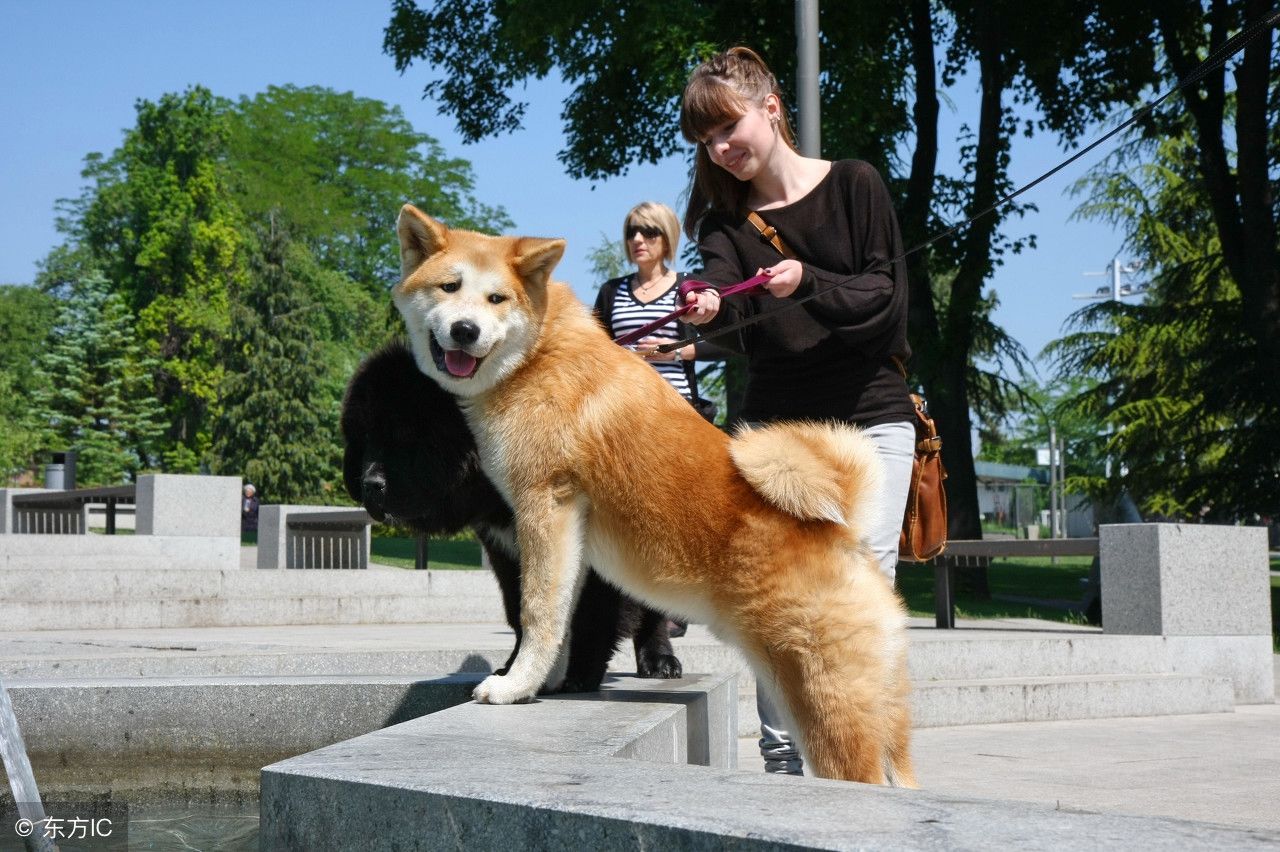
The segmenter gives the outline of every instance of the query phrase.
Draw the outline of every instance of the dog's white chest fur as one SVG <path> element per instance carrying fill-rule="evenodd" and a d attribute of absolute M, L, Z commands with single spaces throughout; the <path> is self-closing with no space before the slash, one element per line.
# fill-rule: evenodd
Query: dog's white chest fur
<path fill-rule="evenodd" d="M 510 484 L 510 470 L 501 430 L 478 410 L 481 404 L 474 401 L 461 401 L 460 407 L 476 442 L 478 454 L 482 469 L 508 504 L 514 506 L 515 502 Z"/>

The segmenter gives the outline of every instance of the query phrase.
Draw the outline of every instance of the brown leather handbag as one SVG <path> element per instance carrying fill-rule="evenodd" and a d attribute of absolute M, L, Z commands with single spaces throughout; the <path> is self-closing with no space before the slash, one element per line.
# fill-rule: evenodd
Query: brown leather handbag
<path fill-rule="evenodd" d="M 899 543 L 899 558 L 904 561 L 924 562 L 942 554 L 947 544 L 947 500 L 943 483 L 947 476 L 941 460 L 941 441 L 923 398 L 911 393 L 915 414 L 916 445 L 909 492 Z M 747 218 L 760 233 L 762 239 L 770 243 L 783 257 L 795 258 L 775 228 L 769 225 L 752 210 Z M 907 375 L 904 364 L 895 356 L 893 360 L 905 380 Z"/>
<path fill-rule="evenodd" d="M 915 410 L 916 446 L 909 492 L 899 544 L 899 558 L 904 561 L 925 562 L 943 553 L 947 543 L 947 499 L 943 483 L 947 476 L 941 460 L 941 440 L 923 399 L 918 394 L 910 394 Z"/>

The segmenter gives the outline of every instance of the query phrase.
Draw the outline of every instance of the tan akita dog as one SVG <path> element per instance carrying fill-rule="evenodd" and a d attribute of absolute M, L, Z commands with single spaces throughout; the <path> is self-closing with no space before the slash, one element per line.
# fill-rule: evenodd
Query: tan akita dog
<path fill-rule="evenodd" d="M 915 786 L 910 756 L 904 608 L 861 540 L 881 470 L 872 444 L 851 427 L 790 423 L 742 431 L 733 440 L 706 422 L 646 362 L 613 343 L 566 285 L 548 280 L 564 249 L 564 240 L 489 236 L 451 229 L 406 205 L 398 218 L 403 281 L 393 291 L 421 369 L 459 398 L 487 473 L 514 509 L 522 573 L 523 644 L 507 675 L 487 677 L 473 692 L 477 701 L 500 704 L 529 700 L 543 685 L 557 686 L 556 667 L 586 563 L 639 600 L 699 622 L 743 651 L 760 681 L 774 685 L 810 770 L 822 777 Z"/>

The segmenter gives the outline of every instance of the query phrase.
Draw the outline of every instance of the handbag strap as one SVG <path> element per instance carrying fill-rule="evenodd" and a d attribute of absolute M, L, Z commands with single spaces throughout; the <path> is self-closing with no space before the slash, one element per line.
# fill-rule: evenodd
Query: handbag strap
<path fill-rule="evenodd" d="M 935 423 L 927 411 L 927 405 L 923 397 L 915 393 L 909 393 L 915 415 L 915 426 L 917 438 L 916 451 L 918 456 L 941 451 L 942 439 L 938 436 Z M 891 359 L 905 380 L 908 376 L 904 363 L 898 356 L 891 356 Z"/>
<path fill-rule="evenodd" d="M 749 211 L 747 218 L 760 233 L 761 237 L 772 245 L 780 254 L 789 259 L 796 259 L 794 255 L 782 240 L 776 228 L 768 224 L 754 211 Z"/>

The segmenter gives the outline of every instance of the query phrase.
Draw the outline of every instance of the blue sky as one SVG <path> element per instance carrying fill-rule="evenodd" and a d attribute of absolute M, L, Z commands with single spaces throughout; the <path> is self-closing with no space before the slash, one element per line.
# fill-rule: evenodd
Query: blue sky
<path fill-rule="evenodd" d="M 595 288 L 586 254 L 606 235 L 614 237 L 627 210 L 641 200 L 659 200 L 679 209 L 688 174 L 683 157 L 672 157 L 656 166 L 635 166 L 626 176 L 595 183 L 568 179 L 555 155 L 564 146 L 559 109 L 567 88 L 557 80 L 531 83 L 525 93 L 530 104 L 524 131 L 472 145 L 463 145 L 448 120 L 420 96 L 429 70 L 417 66 L 401 77 L 380 48 L 390 4 L 379 2 L 184 2 L 59 0 L 23 3 L 9 1 L 0 17 L 0 112 L 6 123 L 0 134 L 0 283 L 30 283 L 39 260 L 60 240 L 54 228 L 55 200 L 79 195 L 83 156 L 116 149 L 135 118 L 134 103 L 199 83 L 227 98 L 256 94 L 272 84 L 320 85 L 399 105 L 415 128 L 439 139 L 449 154 L 471 160 L 477 180 L 476 195 L 485 203 L 504 206 L 521 234 L 566 237 L 569 249 L 556 274 L 588 300 Z M 1036 233 L 1038 249 L 1008 259 L 991 281 L 1002 303 L 995 318 L 1033 354 L 1058 335 L 1068 314 L 1082 305 L 1072 294 L 1091 292 L 1104 281 L 1081 273 L 1102 269 L 1120 248 L 1120 238 L 1108 225 L 1067 221 L 1076 203 L 1065 190 L 1106 152 L 1097 151 L 1025 196 L 1041 210 L 1007 226 L 1010 234 Z M 972 80 L 962 80 L 951 95 L 955 107 L 942 113 L 940 169 L 956 169 L 956 138 L 959 125 L 977 123 Z M 1064 156 L 1050 138 L 1017 141 L 1010 166 L 1016 183 L 1034 178 Z M 849 156 L 852 152 L 824 152 L 828 156 Z"/>

